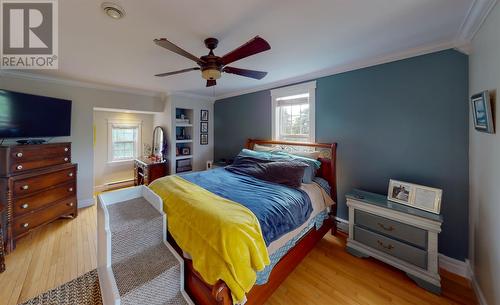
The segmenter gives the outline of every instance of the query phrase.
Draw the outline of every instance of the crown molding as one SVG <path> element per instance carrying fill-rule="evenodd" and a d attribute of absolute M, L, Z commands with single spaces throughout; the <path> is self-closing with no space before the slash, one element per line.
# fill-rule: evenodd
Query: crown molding
<path fill-rule="evenodd" d="M 472 40 L 481 27 L 490 12 L 496 4 L 498 0 L 473 0 L 473 1 L 460 27 L 455 41 L 457 45 L 468 45 Z"/>
<path fill-rule="evenodd" d="M 43 75 L 34 73 L 23 72 L 12 70 L 0 70 L 0 77 L 10 77 L 27 80 L 43 81 L 46 82 L 62 85 L 101 90 L 122 93 L 132 94 L 142 96 L 154 97 L 161 98 L 166 93 L 133 88 L 129 88 L 111 85 L 95 83 L 86 81 L 72 80 L 59 77 Z"/>
<path fill-rule="evenodd" d="M 203 95 L 201 95 L 185 92 L 178 91 L 174 91 L 167 94 L 168 97 L 174 97 L 185 98 L 196 99 L 208 102 L 214 103 L 216 99 L 216 98 Z"/>
<path fill-rule="evenodd" d="M 264 90 L 268 90 L 290 85 L 313 80 L 323 77 L 342 73 L 378 65 L 418 56 L 454 48 L 457 46 L 454 41 L 449 41 L 442 43 L 436 43 L 403 51 L 390 54 L 361 61 L 352 62 L 352 63 L 344 65 L 321 70 L 303 75 L 291 78 L 244 90 L 227 93 L 216 97 L 215 102 L 227 98 L 256 92 Z"/>

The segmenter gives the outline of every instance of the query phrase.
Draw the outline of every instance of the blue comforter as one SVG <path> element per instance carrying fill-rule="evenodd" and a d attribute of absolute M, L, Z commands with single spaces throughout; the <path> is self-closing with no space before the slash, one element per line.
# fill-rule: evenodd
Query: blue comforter
<path fill-rule="evenodd" d="M 249 176 L 241 175 L 229 172 L 223 168 L 219 168 L 201 172 L 195 172 L 181 175 L 183 178 L 215 194 L 243 205 L 252 211 L 256 216 L 260 224 L 264 239 L 267 245 L 303 224 L 308 218 L 312 211 L 312 205 L 309 197 L 304 191 L 274 183 L 268 182 Z"/>

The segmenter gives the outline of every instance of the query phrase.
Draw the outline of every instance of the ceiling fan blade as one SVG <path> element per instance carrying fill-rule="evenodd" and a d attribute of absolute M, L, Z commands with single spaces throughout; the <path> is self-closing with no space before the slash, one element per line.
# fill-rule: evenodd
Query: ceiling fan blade
<path fill-rule="evenodd" d="M 160 38 L 162 39 L 154 39 L 155 44 L 175 53 L 192 60 L 198 63 L 199 62 L 204 62 L 204 61 L 192 54 L 179 47 L 173 43 L 164 38 Z"/>
<path fill-rule="evenodd" d="M 200 68 L 198 67 L 192 67 L 194 68 L 190 68 L 176 71 L 164 73 L 157 74 L 154 76 L 161 77 L 168 76 L 182 73 L 196 70 L 200 70 Z"/>
<path fill-rule="evenodd" d="M 226 65 L 233 62 L 247 57 L 267 50 L 272 49 L 271 48 L 268 42 L 262 38 L 258 36 L 254 37 L 254 38 L 238 48 L 228 53 L 222 57 L 222 61 L 223 65 Z"/>
<path fill-rule="evenodd" d="M 216 86 L 215 85 L 217 84 L 216 81 L 217 80 L 207 80 L 206 87 Z"/>
<path fill-rule="evenodd" d="M 267 74 L 267 72 L 252 70 L 237 68 L 227 66 L 223 68 L 223 71 L 227 73 L 235 74 L 260 80 L 260 79 L 264 78 Z"/>

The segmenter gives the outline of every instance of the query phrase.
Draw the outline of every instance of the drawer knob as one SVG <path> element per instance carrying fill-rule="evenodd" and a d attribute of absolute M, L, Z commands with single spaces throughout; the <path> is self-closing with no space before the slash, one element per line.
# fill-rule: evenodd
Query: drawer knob
<path fill-rule="evenodd" d="M 15 155 L 20 158 L 21 157 L 23 156 L 23 153 L 21 152 L 19 152 Z"/>
<path fill-rule="evenodd" d="M 389 231 L 393 231 L 396 229 L 392 226 L 388 226 L 390 227 L 383 226 L 385 225 L 381 223 L 377 223 L 379 227 L 383 229 L 384 230 Z"/>
<path fill-rule="evenodd" d="M 24 228 L 28 228 L 29 227 L 29 223 L 25 223 L 21 226 Z"/>
<path fill-rule="evenodd" d="M 25 185 L 23 186 L 22 187 L 23 190 L 28 190 L 29 189 L 29 185 Z"/>
<path fill-rule="evenodd" d="M 64 159 L 65 163 L 66 162 L 69 160 L 66 156 Z"/>
<path fill-rule="evenodd" d="M 69 148 L 65 147 L 64 150 L 65 152 L 69 151 Z"/>
<path fill-rule="evenodd" d="M 18 165 L 16 168 L 18 169 L 16 170 L 20 170 L 24 167 L 22 165 Z"/>
<path fill-rule="evenodd" d="M 381 241 L 379 240 L 377 240 L 377 242 L 379 245 L 380 246 L 384 248 L 385 249 L 390 250 L 394 249 L 394 246 L 392 244 L 386 245 Z"/>
<path fill-rule="evenodd" d="M 74 203 L 72 202 L 68 204 L 68 206 L 73 207 L 74 205 Z"/>
<path fill-rule="evenodd" d="M 73 188 L 71 187 L 67 190 L 70 192 L 74 191 L 73 190 Z"/>
<path fill-rule="evenodd" d="M 22 209 L 26 209 L 30 206 L 26 203 L 24 204 L 22 204 L 21 207 Z"/>
<path fill-rule="evenodd" d="M 73 172 L 71 172 L 69 173 L 68 174 L 69 177 L 73 177 Z"/>

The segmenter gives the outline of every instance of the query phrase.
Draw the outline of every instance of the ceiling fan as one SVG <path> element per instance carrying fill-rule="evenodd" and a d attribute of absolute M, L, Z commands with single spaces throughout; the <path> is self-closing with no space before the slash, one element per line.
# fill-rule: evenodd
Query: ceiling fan
<path fill-rule="evenodd" d="M 244 69 L 228 66 L 227 65 L 233 62 L 270 49 L 271 48 L 268 42 L 258 35 L 246 43 L 234 50 L 221 57 L 214 55 L 213 50 L 218 46 L 218 40 L 215 38 L 208 38 L 204 40 L 205 45 L 210 51 L 208 55 L 197 57 L 164 38 L 153 40 L 156 44 L 168 50 L 192 60 L 198 64 L 198 67 L 191 68 L 165 73 L 157 74 L 154 76 L 162 77 L 201 69 L 203 78 L 207 80 L 206 87 L 215 86 L 216 80 L 220 78 L 222 72 L 239 75 L 256 79 L 261 79 L 267 75 L 267 72 Z"/>

